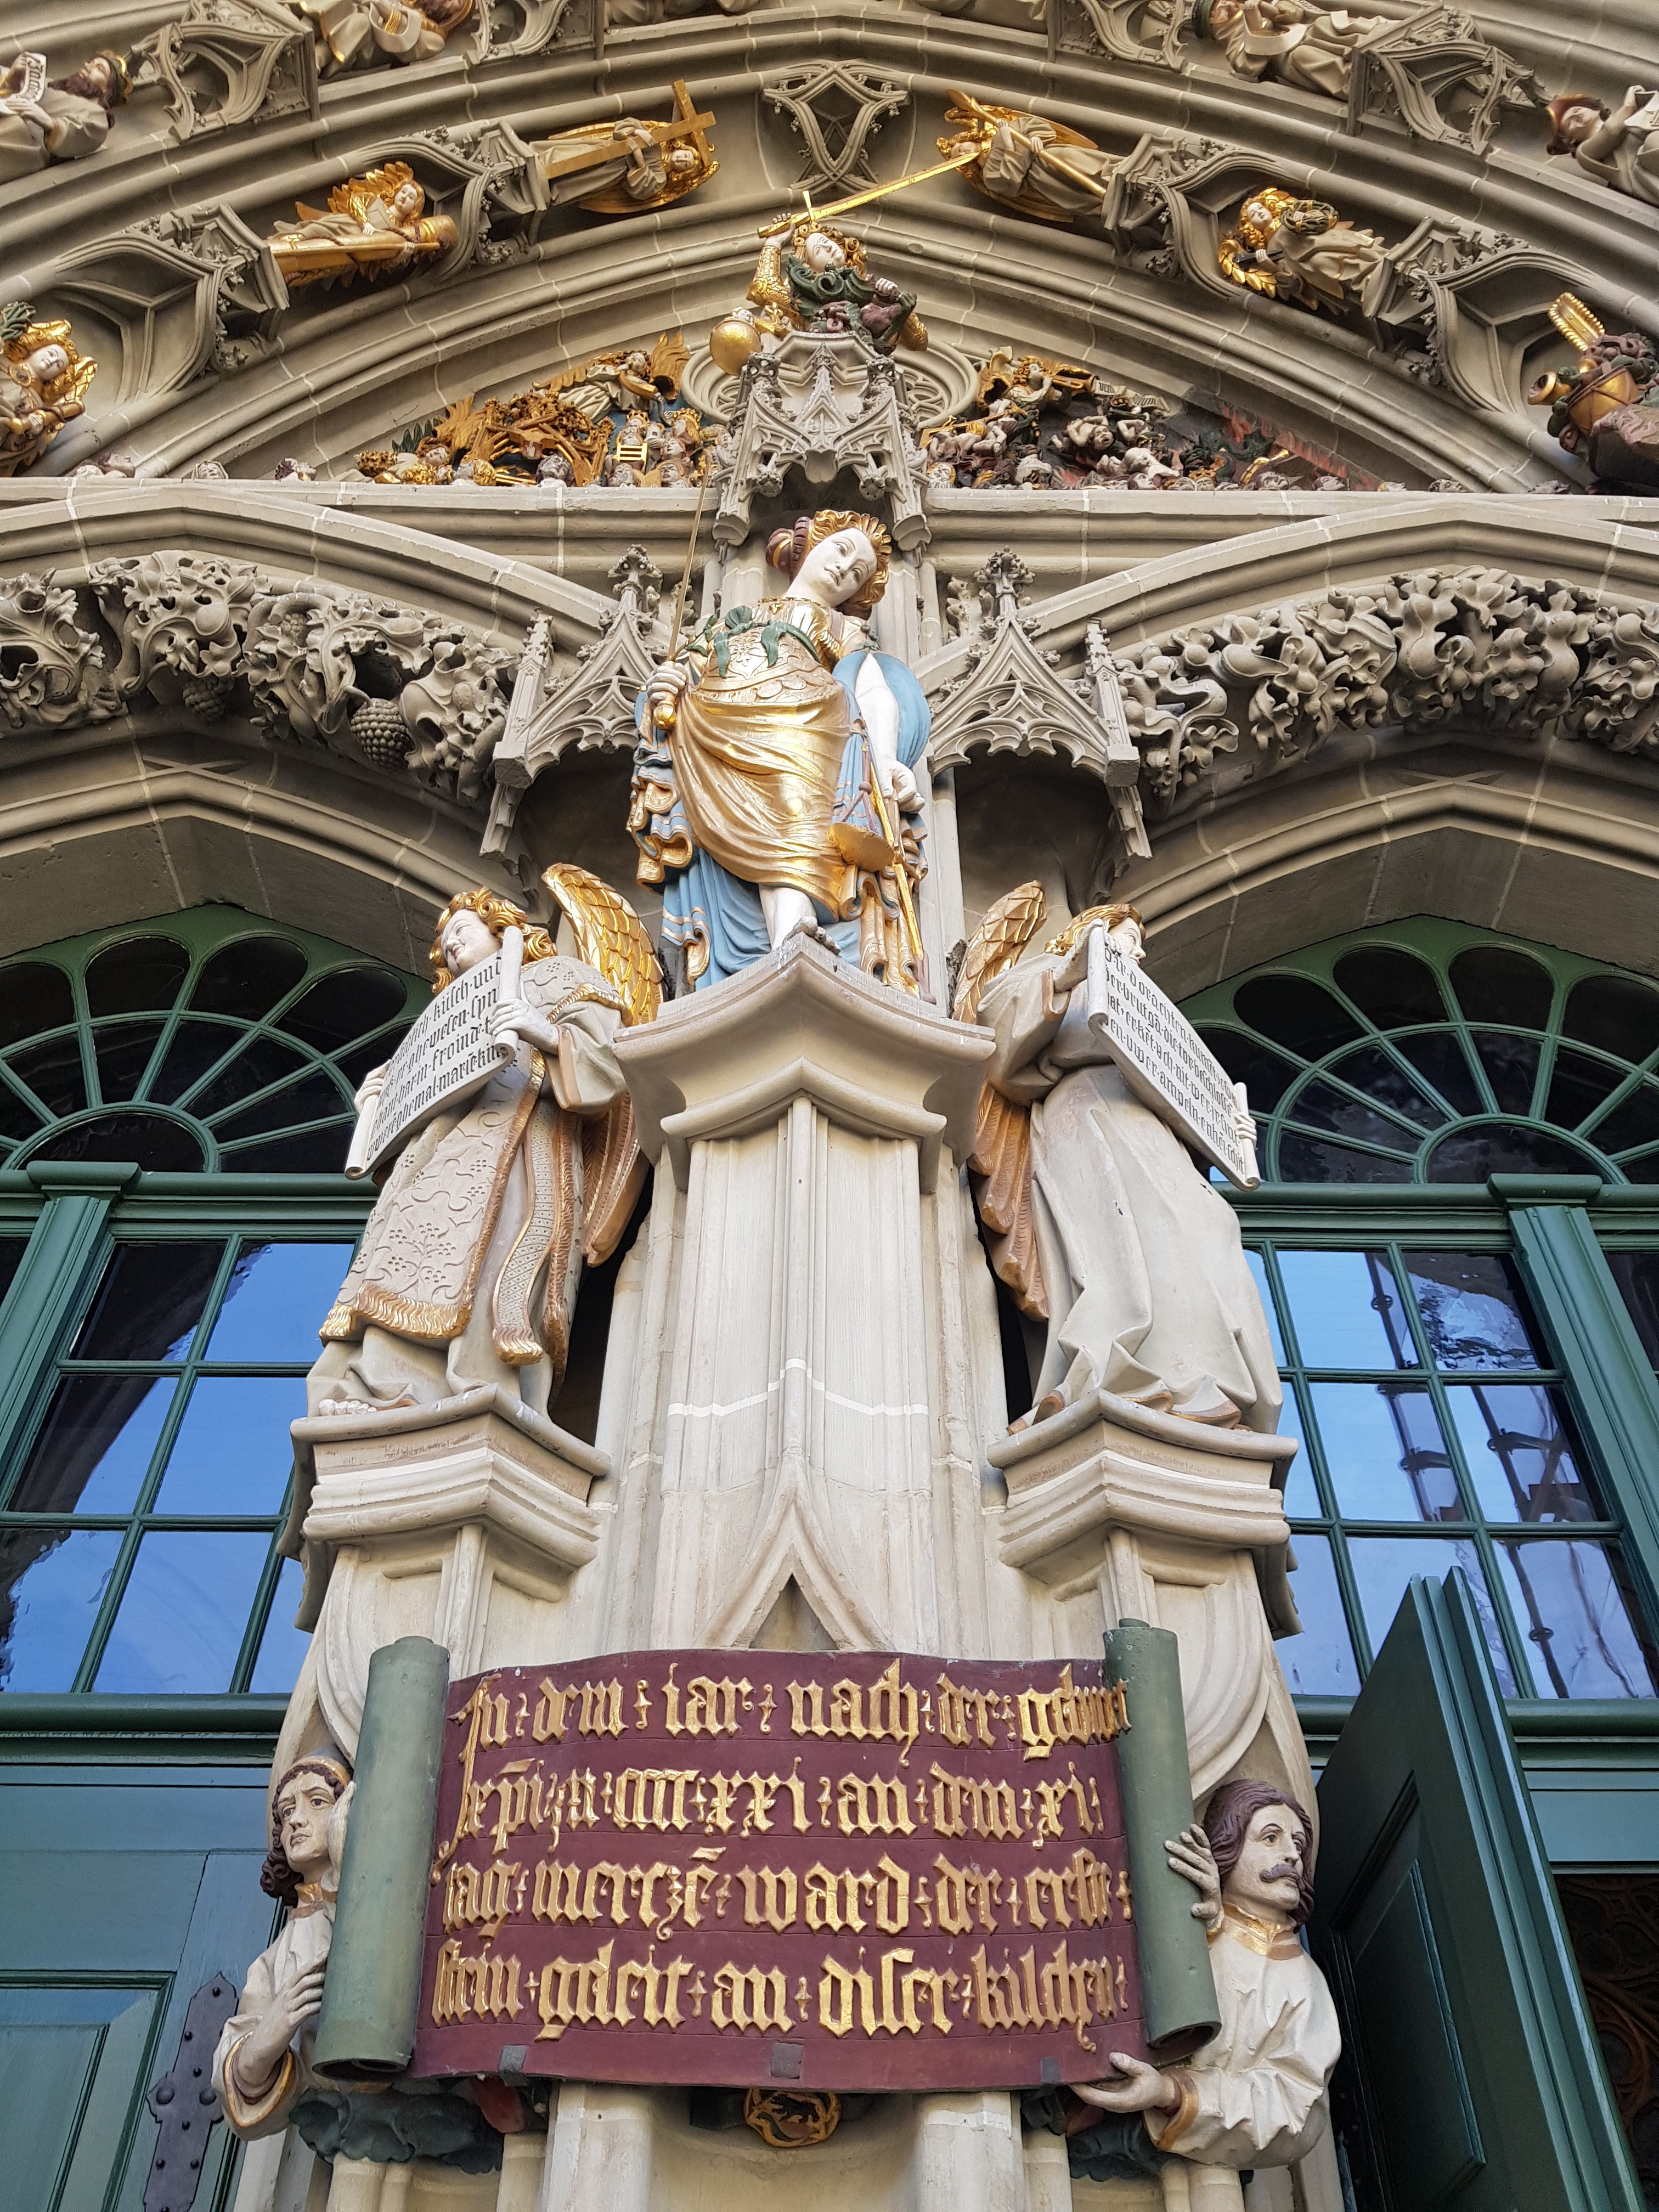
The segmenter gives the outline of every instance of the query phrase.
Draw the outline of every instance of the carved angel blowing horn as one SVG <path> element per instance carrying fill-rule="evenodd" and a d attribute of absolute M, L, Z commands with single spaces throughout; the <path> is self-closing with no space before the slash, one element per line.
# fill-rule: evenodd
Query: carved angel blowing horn
<path fill-rule="evenodd" d="M 957 1020 L 978 1020 L 996 1033 L 969 1163 L 993 1267 L 1024 1313 L 1048 1322 L 1047 1346 L 1035 1391 L 1038 1419 L 1103 1389 L 1152 1408 L 1212 1425 L 1274 1431 L 1283 1401 L 1266 1322 L 1242 1246 L 1237 1217 L 1198 1169 L 1176 1132 L 1131 1091 L 1106 1045 L 1090 1030 L 1086 981 L 1091 932 L 1108 932 L 1117 957 L 1141 958 L 1141 918 L 1132 905 L 1095 906 L 1073 918 L 1035 958 L 1021 959 L 1047 911 L 1042 887 L 1033 880 L 990 908 L 967 950 L 953 1011 Z"/>
<path fill-rule="evenodd" d="M 485 1018 L 503 1059 L 482 1087 L 452 1102 L 404 1139 L 355 1260 L 321 1330 L 325 1346 L 308 1378 L 308 1411 L 345 1413 L 439 1401 L 469 1389 L 494 1383 L 544 1414 L 562 1381 L 580 1267 L 608 1259 L 625 1230 L 644 1178 L 632 1109 L 611 1043 L 618 1027 L 653 1019 L 660 1003 L 660 979 L 652 944 L 629 904 L 584 869 L 561 864 L 543 878 L 569 917 L 582 957 L 569 960 L 509 902 L 484 889 L 458 894 L 439 916 L 431 952 L 435 995 L 501 950 L 512 932 L 522 941 L 522 971 Z M 373 1114 L 388 1072 L 374 1069 L 358 1094 L 359 1113 Z"/>

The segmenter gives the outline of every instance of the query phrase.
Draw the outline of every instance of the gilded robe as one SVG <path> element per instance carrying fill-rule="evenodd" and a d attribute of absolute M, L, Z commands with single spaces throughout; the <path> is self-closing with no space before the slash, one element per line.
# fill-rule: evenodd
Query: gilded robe
<path fill-rule="evenodd" d="M 308 1412 L 354 1399 L 372 1405 L 429 1404 L 483 1383 L 499 1383 L 544 1413 L 562 1376 L 584 1249 L 593 1226 L 584 1222 L 586 1184 L 605 1177 L 608 1146 L 633 1139 L 623 1079 L 611 1042 L 622 1018 L 618 996 L 595 969 L 556 955 L 524 966 L 521 996 L 560 1028 L 560 1051 L 546 1058 L 526 1044 L 478 1093 L 428 1123 L 401 1152 L 367 1226 L 362 1244 L 321 1331 L 325 1347 L 308 1376 Z"/>
<path fill-rule="evenodd" d="M 295 2105 L 318 2081 L 311 2065 L 317 2021 L 307 2021 L 295 2034 L 276 2074 L 262 2096 L 250 2100 L 241 2093 L 228 2069 L 235 2047 L 258 2026 L 280 1991 L 307 1968 L 325 1963 L 331 1946 L 336 1899 L 334 1889 L 302 1883 L 297 1901 L 272 1944 L 252 1963 L 234 2013 L 222 2028 L 213 2063 L 212 2080 L 234 2133 L 248 2141 L 282 2131 Z"/>
<path fill-rule="evenodd" d="M 686 949 L 689 978 L 700 988 L 737 972 L 770 951 L 757 886 L 787 886 L 803 891 L 843 956 L 894 984 L 913 974 L 893 873 L 877 859 L 882 845 L 870 799 L 871 756 L 855 700 L 857 673 L 870 647 L 864 623 L 795 599 L 764 601 L 738 626 L 714 635 L 679 701 L 677 720 L 665 742 L 642 708 L 629 826 L 641 851 L 641 879 L 664 884 L 664 942 Z M 915 769 L 924 757 L 929 714 L 919 686 L 902 662 L 876 656 L 899 708 L 897 759 Z M 902 830 L 911 881 L 923 873 L 920 837 L 908 823 Z M 899 827 L 890 796 L 885 802 L 890 827 Z"/>
<path fill-rule="evenodd" d="M 1079 987 L 1056 1007 L 1049 981 L 1060 959 L 1048 955 L 1011 968 L 985 985 L 977 1017 L 994 1031 L 998 1048 L 985 1073 L 988 1084 L 1016 1106 L 1029 1107 L 1032 1212 L 1049 1328 L 1036 1399 L 1054 1392 L 1071 1404 L 1097 1387 L 1202 1421 L 1275 1431 L 1283 1400 L 1265 1315 L 1243 1253 L 1237 1218 L 1168 1126 L 1134 1096 L 1087 1024 L 1086 992 Z"/>

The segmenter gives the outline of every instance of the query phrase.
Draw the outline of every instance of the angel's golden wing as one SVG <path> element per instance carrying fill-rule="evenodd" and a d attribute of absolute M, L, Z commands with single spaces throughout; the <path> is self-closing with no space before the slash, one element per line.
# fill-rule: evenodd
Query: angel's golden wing
<path fill-rule="evenodd" d="M 953 1006 L 954 1018 L 961 1022 L 976 1019 L 979 1000 L 985 985 L 1017 960 L 1046 915 L 1046 898 L 1040 883 L 1034 878 L 1000 898 L 987 911 L 966 950 Z"/>
<path fill-rule="evenodd" d="M 376 199 L 389 204 L 402 186 L 416 182 L 411 167 L 404 162 L 392 161 L 333 188 L 329 195 L 329 210 L 337 215 L 350 215 L 362 222 Z"/>
<path fill-rule="evenodd" d="M 533 387 L 536 392 L 550 397 L 608 369 L 615 369 L 624 359 L 623 349 L 617 349 L 569 367 L 539 382 Z"/>
<path fill-rule="evenodd" d="M 684 342 L 683 332 L 678 331 L 671 337 L 665 331 L 659 336 L 650 353 L 648 373 L 651 380 L 664 390 L 664 397 L 672 398 L 678 394 L 679 379 L 690 356 L 691 349 Z"/>
<path fill-rule="evenodd" d="M 629 902 L 592 873 L 574 864 L 556 864 L 544 871 L 542 881 L 570 920 L 581 958 L 599 971 L 623 999 L 625 1022 L 632 1026 L 653 1019 L 661 1004 L 660 973 L 651 939 Z"/>
<path fill-rule="evenodd" d="M 622 999 L 624 1024 L 635 1025 L 653 1019 L 661 1004 L 660 973 L 651 941 L 630 903 L 592 873 L 573 864 L 556 864 L 544 872 L 543 882 L 571 921 L 581 958 L 599 972 Z M 644 1179 L 644 1163 L 639 1151 L 631 1099 L 624 1094 L 603 1115 L 583 1126 L 584 1255 L 591 1266 L 610 1258 L 628 1224 Z"/>
<path fill-rule="evenodd" d="M 992 1267 L 1024 1312 L 1042 1319 L 1048 1310 L 1037 1245 L 1032 1195 L 1030 1107 L 1009 1099 L 988 1084 L 981 1090 L 974 1146 L 967 1164 L 972 1176 Z M 957 1020 L 974 1021 L 985 985 L 1015 963 L 1044 919 L 1047 898 L 1035 878 L 1006 895 L 988 910 L 966 951 L 952 1011 Z"/>

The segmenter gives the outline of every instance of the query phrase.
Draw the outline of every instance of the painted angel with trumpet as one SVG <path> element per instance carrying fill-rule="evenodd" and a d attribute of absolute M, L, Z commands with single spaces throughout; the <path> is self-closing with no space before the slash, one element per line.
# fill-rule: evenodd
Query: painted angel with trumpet
<path fill-rule="evenodd" d="M 521 962 L 516 988 L 504 989 L 488 1019 L 502 1064 L 481 1088 L 427 1120 L 398 1151 L 356 1255 L 321 1330 L 324 1348 L 307 1378 L 308 1412 L 349 1413 L 435 1402 L 492 1383 L 544 1415 L 562 1384 L 582 1263 L 601 1264 L 615 1249 L 632 1214 L 644 1177 L 630 1103 L 612 1045 L 617 1028 L 652 1020 L 660 1006 L 660 977 L 652 943 L 629 903 L 586 870 L 564 863 L 546 870 L 543 880 L 569 920 L 580 956 L 570 959 L 512 902 L 483 888 L 457 894 L 439 915 L 430 954 L 435 994 L 508 944 Z M 391 1064 L 370 1072 L 356 1097 L 360 1117 L 372 1118 Z"/>
<path fill-rule="evenodd" d="M 1115 958 L 1142 959 L 1142 920 L 1130 904 L 1098 905 L 1075 916 L 1038 953 L 1023 957 L 1046 916 L 1045 894 L 1035 880 L 1006 895 L 988 911 L 966 951 L 953 1008 L 957 1019 L 980 1022 L 995 1032 L 969 1166 L 991 1264 L 1023 1313 L 1048 1325 L 1033 1418 L 1042 1419 L 1101 1389 L 1144 1406 L 1214 1425 L 1275 1431 L 1283 1401 L 1267 1326 L 1233 1211 L 1210 1183 L 1175 1130 L 1133 1091 L 1088 1018 L 1090 935 L 1104 932 Z"/>

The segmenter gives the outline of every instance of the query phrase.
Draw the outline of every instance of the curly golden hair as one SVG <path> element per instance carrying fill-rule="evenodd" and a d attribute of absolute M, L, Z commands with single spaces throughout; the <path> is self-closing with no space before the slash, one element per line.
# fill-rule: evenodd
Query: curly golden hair
<path fill-rule="evenodd" d="M 874 553 L 876 564 L 870 579 L 842 605 L 842 612 L 859 617 L 867 616 L 884 595 L 889 579 L 893 544 L 886 529 L 878 519 L 857 511 L 822 510 L 810 517 L 799 517 L 793 527 L 775 530 L 768 539 L 766 551 L 769 563 L 792 580 L 809 554 L 817 544 L 845 530 L 856 530 L 866 538 Z"/>
<path fill-rule="evenodd" d="M 1088 927 L 1097 921 L 1103 921 L 1109 931 L 1125 921 L 1132 921 L 1145 932 L 1144 918 L 1136 906 L 1127 902 L 1115 902 L 1091 908 L 1078 915 L 1056 934 L 1044 949 L 1048 953 L 1064 955 L 1071 951 Z"/>
<path fill-rule="evenodd" d="M 435 997 L 454 980 L 443 961 L 441 941 L 447 924 L 458 912 L 466 908 L 478 915 L 499 942 L 508 927 L 516 927 L 524 932 L 524 959 L 526 963 L 552 956 L 555 947 L 546 930 L 529 925 L 525 911 L 504 897 L 483 887 L 454 895 L 438 917 L 428 958 L 434 975 L 433 992 Z"/>

